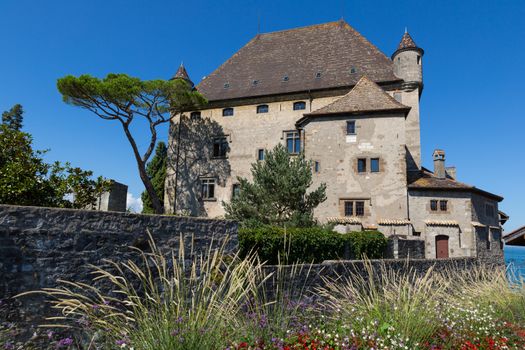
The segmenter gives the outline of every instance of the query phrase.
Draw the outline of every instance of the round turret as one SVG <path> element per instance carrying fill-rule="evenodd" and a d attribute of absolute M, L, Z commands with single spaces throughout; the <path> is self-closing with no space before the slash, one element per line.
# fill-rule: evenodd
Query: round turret
<path fill-rule="evenodd" d="M 394 74 L 401 79 L 402 79 L 407 83 L 417 83 L 421 88 L 423 84 L 422 67 L 422 58 L 424 53 L 423 49 L 419 48 L 406 30 L 397 49 L 392 55 L 392 59 L 394 66 Z"/>

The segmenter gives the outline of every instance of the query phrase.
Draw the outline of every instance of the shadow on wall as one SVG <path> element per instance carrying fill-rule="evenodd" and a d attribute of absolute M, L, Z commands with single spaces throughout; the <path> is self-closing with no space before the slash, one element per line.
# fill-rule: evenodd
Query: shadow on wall
<path fill-rule="evenodd" d="M 168 212 L 172 212 L 194 216 L 207 216 L 201 193 L 203 179 L 215 179 L 215 192 L 218 186 L 225 186 L 226 180 L 230 175 L 231 169 L 228 157 L 214 157 L 214 141 L 221 137 L 225 137 L 229 145 L 230 139 L 225 133 L 221 125 L 215 121 L 208 118 L 190 118 L 183 115 L 180 123 L 173 123 L 170 127 L 171 142 L 168 147 L 168 154 L 166 194 L 169 205 Z M 229 146 L 227 146 L 226 154 L 228 154 Z"/>

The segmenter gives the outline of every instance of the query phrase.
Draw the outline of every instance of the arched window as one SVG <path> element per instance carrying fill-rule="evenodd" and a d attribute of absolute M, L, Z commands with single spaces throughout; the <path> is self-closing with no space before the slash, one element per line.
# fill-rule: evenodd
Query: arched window
<path fill-rule="evenodd" d="M 293 106 L 293 110 L 304 110 L 306 107 L 306 103 L 303 101 L 297 101 L 299 102 L 294 102 Z"/>
<path fill-rule="evenodd" d="M 268 113 L 269 108 L 268 105 L 264 104 L 265 105 L 261 105 L 257 106 L 257 113 Z"/>
<path fill-rule="evenodd" d="M 190 115 L 190 119 L 193 120 L 197 120 L 201 118 L 201 112 L 191 112 Z"/>
<path fill-rule="evenodd" d="M 232 108 L 224 108 L 222 112 L 222 115 L 225 116 L 233 116 L 234 114 L 234 109 Z"/>

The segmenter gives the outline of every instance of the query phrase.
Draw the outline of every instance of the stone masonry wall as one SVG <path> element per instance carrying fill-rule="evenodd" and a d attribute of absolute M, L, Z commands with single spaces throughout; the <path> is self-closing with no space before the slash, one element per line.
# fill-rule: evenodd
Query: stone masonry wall
<path fill-rule="evenodd" d="M 45 311 L 45 305 L 41 297 L 35 295 L 12 300 L 13 296 L 23 292 L 56 286 L 56 279 L 87 282 L 92 281 L 87 264 L 101 265 L 104 258 L 122 262 L 134 254 L 130 246 L 148 249 L 148 229 L 151 233 L 157 245 L 161 250 L 173 249 L 178 252 L 181 235 L 187 246 L 191 245 L 192 238 L 195 253 L 206 252 L 211 245 L 218 246 L 220 241 L 229 236 L 226 253 L 237 252 L 237 223 L 231 221 L 184 217 L 130 214 L 126 213 L 11 206 L 0 205 L 0 302 L 0 321 L 38 323 Z"/>

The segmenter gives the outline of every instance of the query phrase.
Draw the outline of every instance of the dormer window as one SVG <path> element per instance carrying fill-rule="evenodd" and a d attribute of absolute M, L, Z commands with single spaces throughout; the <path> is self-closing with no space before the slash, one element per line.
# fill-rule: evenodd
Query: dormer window
<path fill-rule="evenodd" d="M 306 106 L 306 103 L 303 101 L 297 101 L 299 102 L 294 102 L 293 106 L 293 110 L 305 110 Z"/>
<path fill-rule="evenodd" d="M 351 74 L 355 74 L 357 71 L 355 67 L 351 67 L 350 72 Z"/>
<path fill-rule="evenodd" d="M 282 79 L 283 82 L 285 82 L 289 81 L 289 79 L 288 75 L 284 75 Z"/>
<path fill-rule="evenodd" d="M 228 89 L 230 86 L 230 84 L 229 83 L 225 83 L 224 85 L 224 89 Z"/>
<path fill-rule="evenodd" d="M 321 78 L 321 72 L 317 72 L 315 76 L 316 80 L 317 79 Z"/>
<path fill-rule="evenodd" d="M 268 105 L 264 104 L 265 105 L 261 105 L 257 106 L 256 112 L 259 114 L 260 113 L 268 113 L 269 109 Z"/>
<path fill-rule="evenodd" d="M 259 80 L 253 80 L 252 84 L 253 86 L 257 86 L 259 84 Z"/>
<path fill-rule="evenodd" d="M 224 117 L 229 116 L 233 116 L 234 114 L 234 109 L 232 108 L 225 108 L 222 110 L 222 114 Z"/>

